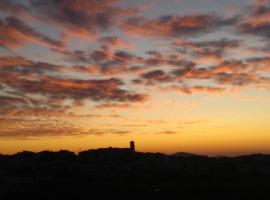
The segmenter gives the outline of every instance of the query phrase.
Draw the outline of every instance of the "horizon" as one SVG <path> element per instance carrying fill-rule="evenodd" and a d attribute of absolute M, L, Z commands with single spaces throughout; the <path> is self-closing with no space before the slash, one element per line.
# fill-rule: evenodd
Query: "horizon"
<path fill-rule="evenodd" d="M 235 153 L 231 154 L 212 154 L 208 155 L 204 154 L 198 154 L 194 152 L 173 152 L 169 153 L 159 152 L 139 151 L 136 150 L 135 152 L 138 153 L 145 153 L 162 154 L 166 156 L 173 156 L 176 154 L 188 154 L 196 156 L 206 156 L 210 158 L 216 158 L 223 157 L 234 158 L 244 156 L 254 156 L 261 155 L 266 156 L 270 155 L 270 154 L 266 153 L 256 152 L 245 153 L 239 154 Z M 16 152 L 5 154 L 0 153 L 0 155 L 7 156 L 11 156 L 22 153 L 27 152 L 36 153 L 36 154 L 40 153 L 45 152 L 57 153 L 63 151 L 67 151 L 73 153 L 78 156 L 80 152 L 85 152 L 93 150 L 100 150 L 119 149 L 129 149 L 126 147 L 114 147 L 108 146 L 110 147 L 103 147 L 90 149 L 86 149 L 75 151 L 66 149 L 50 150 L 46 149 L 38 151 L 34 151 L 24 150 Z"/>
<path fill-rule="evenodd" d="M 140 153 L 159 153 L 163 154 L 167 156 L 171 156 L 179 153 L 190 154 L 200 156 L 206 156 L 211 158 L 220 157 L 229 157 L 233 158 L 234 157 L 246 156 L 257 155 L 270 155 L 268 152 L 243 152 L 245 153 L 241 152 L 242 153 L 233 152 L 229 154 L 199 154 L 195 152 L 185 152 L 181 151 L 171 152 L 166 152 L 152 151 L 154 152 L 148 151 L 141 151 L 136 148 L 135 152 Z M 68 151 L 74 153 L 75 155 L 79 155 L 80 152 L 83 152 L 91 150 L 111 149 L 129 149 L 132 147 L 125 146 L 121 147 L 115 146 L 102 146 L 100 147 L 93 148 L 79 149 L 80 150 L 65 149 L 59 148 L 61 149 L 46 149 L 34 150 L 30 150 L 24 149 L 19 151 L 6 153 L 1 153 L 0 151 L 0 155 L 8 155 L 10 156 L 25 152 L 39 153 L 44 152 L 51 152 L 56 153 L 62 151 Z"/>
<path fill-rule="evenodd" d="M 255 154 L 270 154 L 270 32 L 270 0 L 200 0 L 137 0 L 87 0 L 1 0 L 0 5 L 0 154 L 12 154 L 22 151 L 39 152 L 43 150 L 55 151 L 63 149 L 75 152 L 90 149 L 105 148 L 109 146 L 124 148 L 132 138 L 136 143 L 136 149 L 141 152 L 158 152 L 168 154 L 184 152 L 210 156 L 231 156 Z"/>

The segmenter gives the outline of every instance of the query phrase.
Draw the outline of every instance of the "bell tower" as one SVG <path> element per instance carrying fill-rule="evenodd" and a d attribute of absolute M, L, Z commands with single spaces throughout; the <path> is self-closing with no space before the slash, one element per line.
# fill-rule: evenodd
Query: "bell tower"
<path fill-rule="evenodd" d="M 134 141 L 130 141 L 130 150 L 133 152 L 135 152 L 135 142 Z"/>

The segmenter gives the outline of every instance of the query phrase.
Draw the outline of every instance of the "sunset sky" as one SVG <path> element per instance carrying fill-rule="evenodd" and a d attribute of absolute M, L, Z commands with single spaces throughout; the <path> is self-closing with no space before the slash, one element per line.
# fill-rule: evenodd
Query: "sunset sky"
<path fill-rule="evenodd" d="M 270 1 L 255 0 L 105 0 L 0 0 L 0 153 L 9 154 L 24 150 L 34 151 L 67 149 L 74 151 L 111 146 L 116 147 L 127 147 L 130 140 L 135 140 L 137 151 L 145 151 L 169 153 L 184 152 L 212 155 L 234 155 L 252 153 L 270 153 Z"/>

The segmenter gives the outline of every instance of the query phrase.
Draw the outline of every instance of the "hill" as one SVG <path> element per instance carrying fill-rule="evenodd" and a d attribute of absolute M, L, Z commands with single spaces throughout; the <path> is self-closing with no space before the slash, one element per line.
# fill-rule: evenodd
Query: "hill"
<path fill-rule="evenodd" d="M 209 199 L 219 197 L 219 199 L 226 199 L 232 196 L 239 199 L 255 197 L 263 200 L 269 191 L 270 175 L 270 155 L 257 155 L 241 156 L 232 158 L 226 157 L 212 158 L 185 153 L 179 153 L 170 156 L 159 153 L 145 153 L 130 151 L 130 149 L 109 148 L 84 151 L 76 155 L 72 152 L 68 151 L 50 152 L 52 151 L 43 151 L 38 153 L 28 152 L 22 152 L 12 155 L 0 155 L 0 189 L 1 199 L 15 199 L 25 197 L 28 199 L 51 199 L 51 197 L 58 199 L 72 198 L 75 199 L 88 199 L 90 194 L 106 195 L 139 194 L 144 193 L 152 195 L 165 194 L 180 194 L 184 198 L 199 198 L 206 197 Z"/>

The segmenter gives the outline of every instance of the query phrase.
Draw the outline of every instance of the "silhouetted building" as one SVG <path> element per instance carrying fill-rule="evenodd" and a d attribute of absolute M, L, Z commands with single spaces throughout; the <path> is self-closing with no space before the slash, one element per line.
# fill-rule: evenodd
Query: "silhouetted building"
<path fill-rule="evenodd" d="M 135 152 L 135 143 L 136 142 L 132 141 L 130 143 L 130 150 L 133 152 Z"/>

